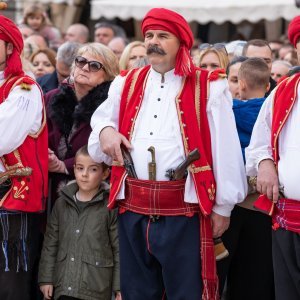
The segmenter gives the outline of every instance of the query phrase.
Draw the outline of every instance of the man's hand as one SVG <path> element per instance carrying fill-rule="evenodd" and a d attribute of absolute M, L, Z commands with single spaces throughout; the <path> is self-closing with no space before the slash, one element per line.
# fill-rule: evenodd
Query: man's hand
<path fill-rule="evenodd" d="M 278 201 L 279 193 L 279 185 L 277 172 L 274 163 L 271 159 L 267 159 L 260 162 L 258 167 L 257 182 L 257 191 L 262 194 L 264 194 L 271 200 L 275 203 Z"/>
<path fill-rule="evenodd" d="M 53 293 L 53 285 L 48 284 L 46 285 L 41 285 L 40 288 L 41 292 L 43 293 L 44 299 L 48 300 L 52 299 Z"/>
<path fill-rule="evenodd" d="M 111 127 L 105 127 L 100 133 L 99 138 L 102 150 L 105 154 L 109 156 L 114 160 L 118 162 L 122 165 L 124 164 L 124 163 L 120 147 L 121 142 L 122 143 L 129 149 L 133 148 L 132 147 L 129 141 L 121 134 Z"/>
<path fill-rule="evenodd" d="M 62 173 L 66 173 L 66 168 L 64 162 L 58 159 L 58 157 L 54 154 L 53 150 L 51 153 L 51 150 L 48 150 L 48 171 L 51 172 Z"/>
<path fill-rule="evenodd" d="M 213 234 L 213 238 L 217 238 L 221 236 L 228 228 L 230 223 L 230 217 L 228 217 L 222 216 L 214 212 L 212 212 L 211 217 L 212 226 Z"/>

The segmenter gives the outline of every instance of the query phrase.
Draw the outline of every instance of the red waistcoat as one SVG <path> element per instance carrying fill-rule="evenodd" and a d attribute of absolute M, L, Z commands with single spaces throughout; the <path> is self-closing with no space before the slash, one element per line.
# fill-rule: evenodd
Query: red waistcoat
<path fill-rule="evenodd" d="M 272 126 L 272 131 L 271 140 L 272 150 L 274 161 L 276 166 L 280 158 L 278 151 L 278 138 L 281 131 L 297 99 L 297 91 L 300 79 L 300 75 L 299 73 L 281 82 L 276 91 L 274 97 L 273 111 Z"/>
<path fill-rule="evenodd" d="M 176 98 L 176 105 L 183 143 L 186 155 L 197 147 L 202 156 L 189 167 L 195 186 L 201 211 L 205 215 L 209 215 L 215 202 L 216 185 L 212 169 L 212 159 L 210 134 L 206 110 L 208 83 L 208 72 L 203 70 L 197 69 L 193 75 L 188 77 L 184 78 L 180 91 Z M 119 130 L 126 138 L 130 140 L 134 129 L 135 121 L 140 110 L 150 69 L 150 65 L 140 69 L 134 69 L 127 74 L 122 93 L 121 98 L 119 121 Z M 111 174 L 111 186 L 110 199 L 108 207 L 113 209 L 116 205 L 116 197 L 126 174 L 124 167 L 117 166 L 113 166 Z"/>
<path fill-rule="evenodd" d="M 28 167 L 32 169 L 31 175 L 25 176 L 11 177 L 12 184 L 11 188 L 1 200 L 0 198 L 0 208 L 11 211 L 34 212 L 39 212 L 44 210 L 46 201 L 48 185 L 48 136 L 46 124 L 45 108 L 43 103 L 43 114 L 41 127 L 38 132 L 33 135 L 28 135 L 20 146 L 12 152 L 4 155 L 0 158 L 6 170 L 6 171 Z M 31 85 L 35 84 L 34 80 L 27 76 L 23 77 L 17 76 L 12 78 L 8 77 L 0 88 L 0 104 L 4 102 L 13 88 L 19 85 L 24 89 L 24 93 L 31 89 Z M 12 121 L 18 122 L 18 119 Z"/>

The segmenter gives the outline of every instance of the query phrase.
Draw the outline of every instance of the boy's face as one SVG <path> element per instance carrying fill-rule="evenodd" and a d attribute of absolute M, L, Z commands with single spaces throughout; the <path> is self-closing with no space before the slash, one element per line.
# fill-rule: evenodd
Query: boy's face
<path fill-rule="evenodd" d="M 34 30 L 39 30 L 42 24 L 43 20 L 43 16 L 38 14 L 34 15 L 32 15 L 28 16 L 27 20 L 28 26 Z"/>
<path fill-rule="evenodd" d="M 75 178 L 80 190 L 87 192 L 97 191 L 100 185 L 102 180 L 106 179 L 109 173 L 109 168 L 104 171 L 102 165 L 94 162 L 90 156 L 80 154 L 76 157 L 76 161 L 74 167 Z"/>

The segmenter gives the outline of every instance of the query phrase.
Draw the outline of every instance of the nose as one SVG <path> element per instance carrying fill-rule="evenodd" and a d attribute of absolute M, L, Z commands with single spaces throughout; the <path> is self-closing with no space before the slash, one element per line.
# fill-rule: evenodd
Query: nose
<path fill-rule="evenodd" d="M 87 62 L 83 67 L 82 69 L 86 71 L 89 71 L 89 65 Z"/>
<path fill-rule="evenodd" d="M 152 44 L 157 45 L 158 43 L 158 39 L 156 34 L 154 34 L 151 38 L 149 42 L 151 43 L 149 44 Z"/>
<path fill-rule="evenodd" d="M 88 174 L 88 170 L 86 169 L 84 169 L 82 173 L 82 176 L 86 177 Z"/>

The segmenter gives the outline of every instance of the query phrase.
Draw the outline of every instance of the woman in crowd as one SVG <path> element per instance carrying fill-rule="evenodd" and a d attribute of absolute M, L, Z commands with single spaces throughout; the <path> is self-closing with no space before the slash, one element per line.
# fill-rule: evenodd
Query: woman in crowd
<path fill-rule="evenodd" d="M 53 73 L 55 69 L 56 61 L 55 56 L 56 58 L 56 53 L 52 50 L 48 48 L 44 49 L 40 49 L 34 52 L 29 59 L 32 65 L 32 70 L 34 75 L 36 79 L 47 74 L 49 74 Z"/>
<path fill-rule="evenodd" d="M 206 69 L 210 71 L 221 68 L 226 70 L 227 66 L 229 63 L 229 61 L 225 46 L 225 45 L 221 43 L 213 44 L 215 45 L 205 44 L 207 43 L 200 45 L 200 49 L 199 60 L 197 64 L 195 64 L 201 68 Z"/>
<path fill-rule="evenodd" d="M 119 62 L 120 70 L 128 70 L 132 69 L 135 65 L 135 63 L 137 60 L 146 58 L 146 49 L 144 43 L 139 41 L 135 41 L 130 43 L 125 47 L 125 48 L 122 54 Z"/>
<path fill-rule="evenodd" d="M 47 117 L 49 136 L 49 167 L 50 177 L 52 181 L 51 192 L 56 194 L 60 184 L 62 185 L 74 177 L 73 167 L 74 163 L 74 156 L 77 150 L 87 143 L 91 130 L 90 123 L 90 119 L 93 113 L 100 104 L 107 98 L 109 87 L 112 81 L 119 72 L 118 63 L 117 59 L 113 52 L 107 47 L 99 43 L 92 43 L 84 45 L 79 49 L 74 63 L 72 72 L 73 84 L 62 84 L 55 95 L 49 101 L 47 105 Z"/>

